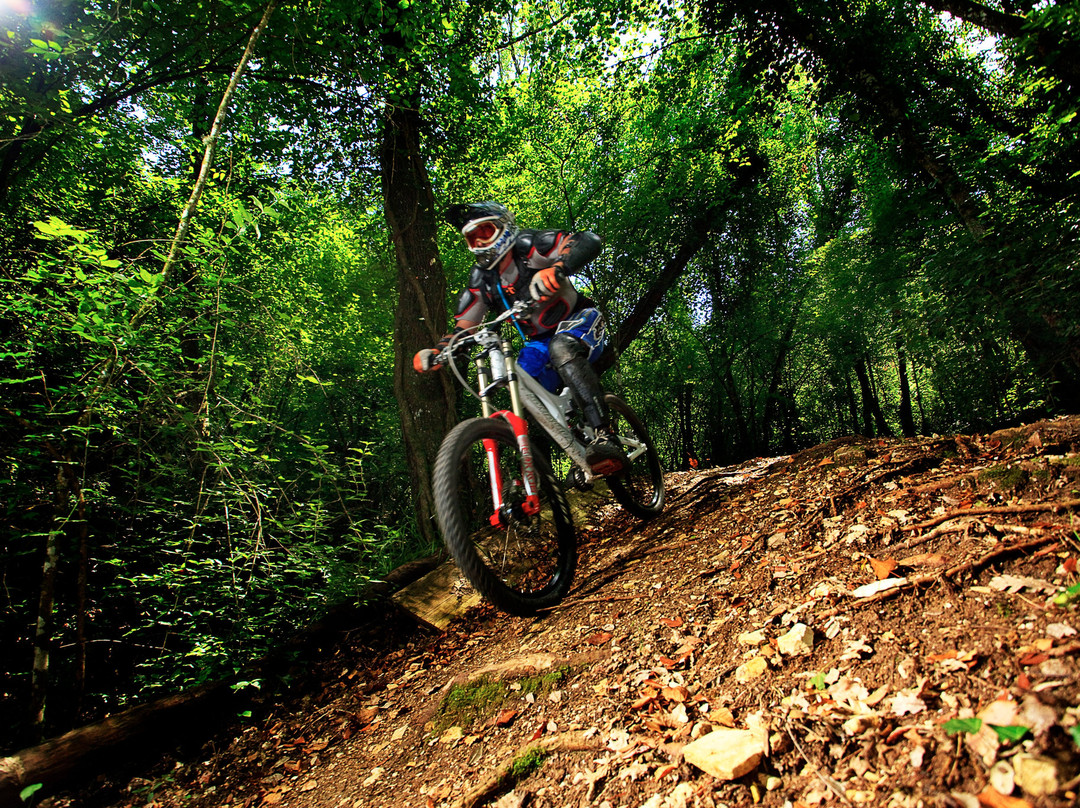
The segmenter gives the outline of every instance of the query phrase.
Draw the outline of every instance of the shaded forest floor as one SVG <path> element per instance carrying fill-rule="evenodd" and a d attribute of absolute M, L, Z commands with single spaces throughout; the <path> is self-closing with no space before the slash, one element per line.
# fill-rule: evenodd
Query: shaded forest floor
<path fill-rule="evenodd" d="M 1078 581 L 1080 489 L 1080 416 L 984 435 L 904 440 L 845 439 L 786 457 L 669 475 L 669 501 L 662 516 L 644 525 L 607 503 L 583 527 L 578 581 L 566 603 L 540 618 L 512 618 L 481 606 L 440 633 L 419 626 L 389 606 L 369 625 L 342 635 L 309 672 L 308 685 L 286 703 L 267 704 L 248 722 L 197 751 L 112 790 L 115 806 L 283 806 L 287 808 L 592 806 L 847 805 L 1061 806 L 1075 804 L 1080 772 L 1080 618 L 1063 590 Z M 687 744 L 731 726 L 765 742 L 730 765 L 743 773 L 728 780 L 684 759 Z M 54 807 L 81 804 L 78 795 L 50 799 Z"/>

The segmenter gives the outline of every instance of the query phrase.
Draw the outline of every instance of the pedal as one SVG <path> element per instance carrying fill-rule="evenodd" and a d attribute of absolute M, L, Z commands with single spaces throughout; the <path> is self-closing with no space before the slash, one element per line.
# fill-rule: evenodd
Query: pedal
<path fill-rule="evenodd" d="M 590 467 L 592 472 L 598 476 L 609 476 L 620 472 L 624 470 L 625 464 L 618 460 L 614 459 L 604 459 Z"/>

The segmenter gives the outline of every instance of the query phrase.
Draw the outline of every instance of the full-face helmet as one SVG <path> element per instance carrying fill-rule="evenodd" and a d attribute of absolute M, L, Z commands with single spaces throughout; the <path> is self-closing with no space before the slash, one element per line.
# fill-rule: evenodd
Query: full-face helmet
<path fill-rule="evenodd" d="M 446 220 L 462 234 L 481 267 L 485 268 L 493 266 L 507 253 L 520 231 L 515 222 L 514 215 L 503 205 L 489 201 L 476 203 L 454 205 L 446 211 Z"/>

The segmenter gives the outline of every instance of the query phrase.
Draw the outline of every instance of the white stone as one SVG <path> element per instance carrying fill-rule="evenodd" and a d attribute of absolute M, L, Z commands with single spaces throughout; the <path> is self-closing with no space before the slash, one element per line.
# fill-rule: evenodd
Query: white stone
<path fill-rule="evenodd" d="M 756 657 L 737 667 L 735 673 L 736 679 L 739 683 L 746 684 L 758 678 L 764 674 L 768 668 L 768 662 L 762 657 Z"/>
<path fill-rule="evenodd" d="M 1015 782 L 1028 794 L 1034 796 L 1041 796 L 1053 794 L 1058 790 L 1060 785 L 1056 761 L 1022 753 L 1016 755 L 1013 759 L 1013 765 L 1015 773 Z"/>
<path fill-rule="evenodd" d="M 1007 796 L 1012 794 L 1015 788 L 1015 777 L 1013 769 L 1009 762 L 1004 760 L 998 760 L 990 770 L 989 775 L 989 780 L 992 787 L 1000 793 Z"/>
<path fill-rule="evenodd" d="M 766 752 L 767 736 L 765 732 L 759 729 L 747 730 L 716 728 L 710 733 L 687 745 L 683 751 L 684 760 L 721 780 L 732 780 L 742 776 L 753 770 L 758 766 Z"/>
<path fill-rule="evenodd" d="M 768 641 L 762 629 L 757 631 L 745 632 L 741 634 L 737 637 L 737 642 L 744 645 L 759 646 Z"/>
<path fill-rule="evenodd" d="M 813 653 L 813 630 L 803 623 L 797 623 L 785 634 L 778 638 L 777 643 L 778 651 L 787 656 L 807 655 Z"/>

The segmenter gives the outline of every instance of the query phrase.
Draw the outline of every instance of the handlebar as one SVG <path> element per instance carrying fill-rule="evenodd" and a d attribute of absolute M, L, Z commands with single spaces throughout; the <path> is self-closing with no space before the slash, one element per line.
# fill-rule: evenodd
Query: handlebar
<path fill-rule="evenodd" d="M 529 300 L 520 300 L 490 321 L 458 332 L 452 336 L 448 344 L 434 359 L 434 364 L 439 365 L 452 364 L 454 355 L 475 344 L 481 343 L 483 339 L 480 335 L 485 332 L 494 334 L 505 321 L 512 318 L 517 319 L 531 312 L 535 305 L 535 301 Z"/>
<path fill-rule="evenodd" d="M 490 350 L 499 348 L 499 340 L 497 333 L 501 325 L 508 319 L 516 319 L 530 313 L 535 304 L 533 300 L 522 300 L 517 302 L 489 322 L 479 324 L 469 329 L 462 330 L 454 334 L 447 345 L 434 359 L 435 365 L 448 365 L 460 384 L 476 398 L 482 400 L 482 393 L 473 390 L 454 361 L 455 356 L 474 345 L 479 344 Z"/>

